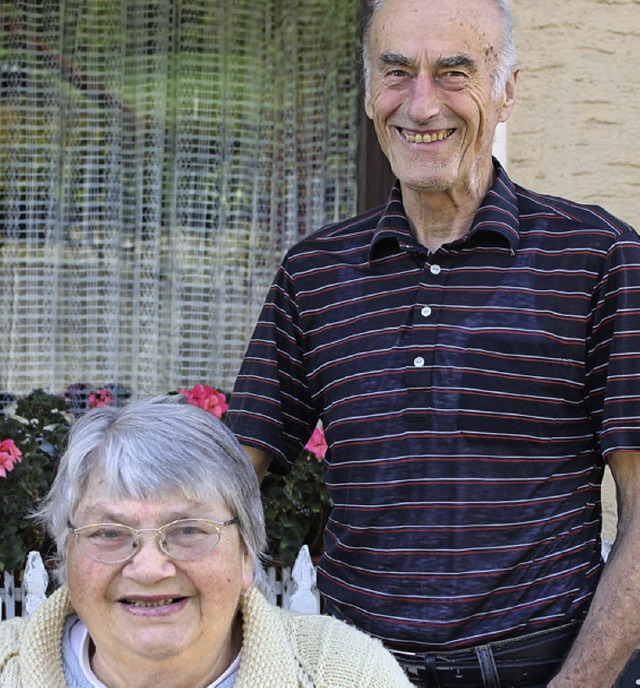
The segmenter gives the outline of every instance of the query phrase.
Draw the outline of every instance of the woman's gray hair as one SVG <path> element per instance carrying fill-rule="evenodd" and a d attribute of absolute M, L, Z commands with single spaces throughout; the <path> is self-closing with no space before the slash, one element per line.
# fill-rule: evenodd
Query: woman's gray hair
<path fill-rule="evenodd" d="M 493 77 L 492 97 L 497 98 L 503 93 L 510 75 L 517 64 L 517 55 L 513 33 L 514 29 L 514 19 L 509 0 L 493 0 L 502 18 L 502 38 L 501 43 L 498 47 L 497 67 Z M 370 45 L 371 29 L 375 16 L 381 7 L 385 4 L 386 0 L 370 0 L 369 4 L 371 11 L 364 28 L 362 42 L 361 53 L 365 91 L 368 93 L 370 85 L 371 70 L 370 57 Z"/>
<path fill-rule="evenodd" d="M 261 556 L 266 546 L 265 524 L 258 480 L 254 468 L 230 430 L 214 416 L 191 404 L 181 394 L 143 398 L 121 407 L 104 407 L 91 410 L 74 424 L 53 485 L 37 516 L 44 524 L 56 543 L 58 558 L 57 576 L 61 582 L 66 582 L 66 558 L 69 532 L 68 527 L 85 492 L 89 476 L 96 471 L 103 471 L 109 496 L 114 499 L 155 500 L 178 497 L 205 503 L 222 501 L 239 522 L 239 531 L 253 561 L 255 583 L 264 584 Z"/>

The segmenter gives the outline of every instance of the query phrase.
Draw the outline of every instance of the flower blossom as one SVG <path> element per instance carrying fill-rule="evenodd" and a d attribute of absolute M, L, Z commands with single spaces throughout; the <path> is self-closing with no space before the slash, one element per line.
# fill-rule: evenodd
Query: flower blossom
<path fill-rule="evenodd" d="M 324 460 L 328 447 L 325 438 L 323 430 L 321 426 L 316 426 L 309 440 L 305 446 L 305 450 L 309 451 L 314 456 L 319 460 Z"/>
<path fill-rule="evenodd" d="M 0 442 L 0 477 L 6 477 L 7 472 L 11 471 L 15 465 L 17 463 L 22 461 L 22 453 L 11 439 L 7 439 Z"/>
<path fill-rule="evenodd" d="M 225 394 L 212 387 L 200 384 L 198 384 L 187 390 L 183 388 L 179 391 L 187 398 L 188 402 L 210 413 L 219 419 L 221 419 L 228 408 L 227 398 Z"/>
<path fill-rule="evenodd" d="M 102 389 L 93 391 L 90 394 L 87 401 L 87 407 L 93 408 L 109 406 L 113 404 L 113 394 L 107 387 Z"/>

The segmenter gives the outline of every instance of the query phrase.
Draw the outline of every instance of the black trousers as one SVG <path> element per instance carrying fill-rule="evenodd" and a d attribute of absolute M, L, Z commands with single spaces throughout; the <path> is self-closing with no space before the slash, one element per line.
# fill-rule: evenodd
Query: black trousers
<path fill-rule="evenodd" d="M 465 650 L 447 652 L 411 653 L 394 651 L 394 655 L 404 669 L 413 685 L 429 688 L 543 688 L 558 670 L 567 654 L 581 626 L 581 622 L 577 621 L 554 629 L 533 633 L 514 639 L 489 643 Z"/>
<path fill-rule="evenodd" d="M 624 670 L 616 682 L 614 688 L 637 688 L 640 684 L 640 652 L 636 651 L 631 657 Z"/>
<path fill-rule="evenodd" d="M 394 652 L 395 657 L 403 667 L 413 685 L 428 688 L 447 688 L 451 686 L 466 688 L 546 688 L 547 684 L 559 669 L 571 646 L 582 622 L 574 622 L 549 631 L 529 634 L 513 640 L 486 644 L 468 650 L 438 653 L 412 653 Z M 640 684 L 640 650 L 632 657 L 612 688 L 637 688 Z"/>

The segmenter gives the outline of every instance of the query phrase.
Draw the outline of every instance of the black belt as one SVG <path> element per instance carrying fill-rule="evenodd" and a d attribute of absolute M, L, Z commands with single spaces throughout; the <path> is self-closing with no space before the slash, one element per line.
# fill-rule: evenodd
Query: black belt
<path fill-rule="evenodd" d="M 576 621 L 557 628 L 529 634 L 517 638 L 494 642 L 468 649 L 444 652 L 417 652 L 393 651 L 394 655 L 413 684 L 429 688 L 498 688 L 528 686 L 545 686 L 557 671 L 565 658 L 579 630 L 581 622 Z"/>

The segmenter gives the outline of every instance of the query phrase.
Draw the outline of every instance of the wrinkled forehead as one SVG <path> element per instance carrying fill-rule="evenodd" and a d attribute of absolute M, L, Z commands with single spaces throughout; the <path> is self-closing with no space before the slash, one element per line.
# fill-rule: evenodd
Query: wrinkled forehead
<path fill-rule="evenodd" d="M 494 63 L 498 52 L 497 47 L 502 26 L 500 13 L 493 0 L 387 0 L 377 12 L 372 21 L 369 42 L 370 53 L 369 58 L 375 65 L 381 54 L 390 53 L 404 56 L 410 60 L 420 61 L 426 56 L 433 60 L 461 54 L 470 54 L 478 62 Z"/>

